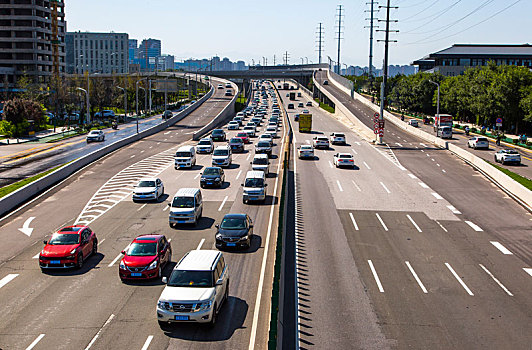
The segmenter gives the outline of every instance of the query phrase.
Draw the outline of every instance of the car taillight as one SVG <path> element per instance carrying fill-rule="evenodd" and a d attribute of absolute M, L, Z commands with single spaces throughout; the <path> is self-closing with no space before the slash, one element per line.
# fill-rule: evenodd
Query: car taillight
<path fill-rule="evenodd" d="M 352 162 L 355 160 L 350 159 L 347 161 Z"/>

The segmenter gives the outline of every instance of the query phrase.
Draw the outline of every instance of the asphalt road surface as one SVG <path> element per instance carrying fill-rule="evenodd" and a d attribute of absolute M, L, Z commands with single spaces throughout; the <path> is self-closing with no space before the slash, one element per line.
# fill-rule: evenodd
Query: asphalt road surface
<path fill-rule="evenodd" d="M 107 349 L 137 348 L 141 349 L 224 348 L 228 349 L 259 348 L 266 344 L 269 319 L 270 283 L 273 261 L 278 196 L 280 161 L 278 154 L 283 134 L 277 139 L 271 166 L 272 175 L 268 179 L 268 196 L 264 204 L 243 205 L 241 185 L 253 154 L 253 145 L 246 145 L 247 152 L 233 155 L 233 164 L 226 172 L 226 183 L 222 189 L 203 189 L 204 213 L 198 227 L 168 228 L 168 197 L 183 187 L 198 187 L 201 169 L 210 165 L 211 155 L 200 155 L 196 167 L 190 170 L 174 170 L 172 155 L 180 144 L 191 143 L 191 133 L 212 119 L 229 101 L 221 91 L 177 125 L 119 150 L 87 167 L 27 206 L 3 220 L 0 229 L 4 244 L 0 248 L 0 308 L 3 316 L 0 322 L 0 349 L 25 349 L 35 343 L 34 349 Z M 155 311 L 158 298 L 164 286 L 160 281 L 125 284 L 120 282 L 118 275 L 118 261 L 121 251 L 140 233 L 163 233 L 171 240 L 174 263 L 163 271 L 167 276 L 175 263 L 188 251 L 194 249 L 214 249 L 214 225 L 228 212 L 246 212 L 253 218 L 255 238 L 249 251 L 225 252 L 230 274 L 229 301 L 223 306 L 215 329 L 190 324 L 172 326 L 161 330 L 158 324 Z M 89 258 L 81 270 L 40 272 L 36 258 L 42 248 L 42 240 L 59 228 L 86 219 L 90 211 L 87 204 L 92 204 L 96 197 L 121 199 L 93 217 L 89 224 L 99 239 L 98 254 Z M 147 175 L 160 177 L 164 182 L 166 195 L 157 202 L 133 203 L 131 199 L 131 184 Z M 30 218 L 33 231 L 29 238 L 18 230 Z"/>
<path fill-rule="evenodd" d="M 375 146 L 359 138 L 345 118 L 335 117 L 315 107 L 306 107 L 313 115 L 313 134 L 295 132 L 294 145 L 310 144 L 313 136 L 341 132 L 346 133 L 347 145 L 333 145 L 329 150 L 315 150 L 315 160 L 295 160 L 291 168 L 295 173 L 294 226 L 297 287 L 297 303 L 291 303 L 292 298 L 285 296 L 285 309 L 297 312 L 299 323 L 297 332 L 299 346 L 303 349 L 530 349 L 532 329 L 530 291 L 532 287 L 532 216 L 476 171 L 446 151 L 429 146 L 388 123 L 384 139 L 402 143 L 400 147 Z M 326 87 L 362 120 L 370 111 L 330 85 Z M 332 163 L 335 152 L 350 152 L 355 159 L 355 169 L 336 168 Z M 288 113 L 291 120 L 301 109 Z M 295 270 L 287 266 L 285 274 Z M 308 102 L 304 96 L 296 101 Z M 285 344 L 283 348 L 292 348 L 293 344 Z"/>

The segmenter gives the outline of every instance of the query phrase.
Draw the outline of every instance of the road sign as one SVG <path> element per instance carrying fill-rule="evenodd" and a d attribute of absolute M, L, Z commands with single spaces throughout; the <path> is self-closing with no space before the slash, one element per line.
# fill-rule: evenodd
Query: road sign
<path fill-rule="evenodd" d="M 503 122 L 502 118 L 497 118 L 496 121 L 496 127 L 502 127 L 502 122 Z"/>
<path fill-rule="evenodd" d="M 379 129 L 384 129 L 384 127 L 385 121 L 383 120 L 379 120 L 378 125 Z"/>
<path fill-rule="evenodd" d="M 379 118 L 380 116 L 381 115 L 377 112 L 374 113 L 374 118 Z"/>

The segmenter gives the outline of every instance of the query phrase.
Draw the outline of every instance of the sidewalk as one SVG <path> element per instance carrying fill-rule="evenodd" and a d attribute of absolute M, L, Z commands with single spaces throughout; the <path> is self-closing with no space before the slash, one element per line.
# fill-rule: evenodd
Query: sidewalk
<path fill-rule="evenodd" d="M 43 138 L 58 135 L 63 133 L 67 131 L 67 127 L 56 127 L 56 131 L 54 133 L 54 129 L 49 129 L 40 131 L 31 136 L 28 136 L 17 138 L 4 139 L 0 140 L 0 145 L 8 145 L 24 143 L 35 141 L 38 141 Z"/>

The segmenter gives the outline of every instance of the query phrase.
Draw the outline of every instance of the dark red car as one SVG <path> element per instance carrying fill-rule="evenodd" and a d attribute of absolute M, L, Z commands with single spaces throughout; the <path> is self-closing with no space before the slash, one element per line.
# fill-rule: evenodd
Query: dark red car
<path fill-rule="evenodd" d="M 237 138 L 241 138 L 244 142 L 245 144 L 249 144 L 250 142 L 249 136 L 248 134 L 244 132 L 239 132 L 241 133 L 236 133 L 238 134 L 234 137 Z"/>
<path fill-rule="evenodd" d="M 139 280 L 146 279 L 161 278 L 163 269 L 166 264 L 171 261 L 172 251 L 170 243 L 164 235 L 150 234 L 138 236 L 133 241 L 126 250 L 122 251 L 124 255 L 119 265 L 119 276 L 122 281 L 127 280 Z"/>
<path fill-rule="evenodd" d="M 53 234 L 49 241 L 44 241 L 45 246 L 39 255 L 39 264 L 41 269 L 54 268 L 70 268 L 74 267 L 81 268 L 85 260 L 91 255 L 97 253 L 98 242 L 95 233 L 87 226 L 79 225 L 65 227 Z"/>

